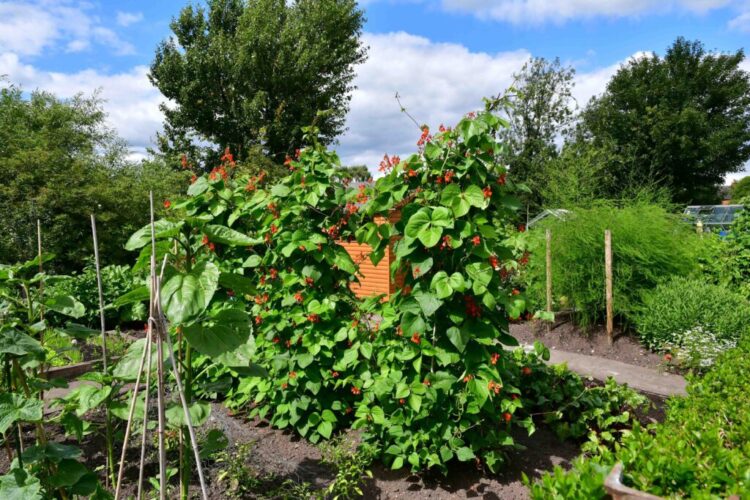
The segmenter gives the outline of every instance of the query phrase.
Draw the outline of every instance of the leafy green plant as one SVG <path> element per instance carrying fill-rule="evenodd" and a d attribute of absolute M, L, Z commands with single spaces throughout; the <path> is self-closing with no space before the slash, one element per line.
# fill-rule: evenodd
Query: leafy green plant
<path fill-rule="evenodd" d="M 688 226 L 659 206 L 650 203 L 636 202 L 621 208 L 609 203 L 585 209 L 576 209 L 563 219 L 550 218 L 532 231 L 531 257 L 526 275 L 528 286 L 527 292 L 533 304 L 539 308 L 546 303 L 545 276 L 544 228 L 550 228 L 552 233 L 552 266 L 554 299 L 557 306 L 573 308 L 577 321 L 583 325 L 590 325 L 605 317 L 604 231 L 612 230 L 614 291 L 614 312 L 622 319 L 628 320 L 641 301 L 641 294 L 671 276 L 686 276 L 698 270 L 698 237 Z"/>
<path fill-rule="evenodd" d="M 533 430 L 532 418 L 520 416 L 521 400 L 516 397 L 526 383 L 522 368 L 501 344 L 517 344 L 508 333 L 508 320 L 519 317 L 527 310 L 523 294 L 509 283 L 509 274 L 520 266 L 505 239 L 519 231 L 509 224 L 520 204 L 515 194 L 520 189 L 509 180 L 500 158 L 504 146 L 494 137 L 505 124 L 491 110 L 502 103 L 491 102 L 486 111 L 464 117 L 453 130 L 442 127 L 434 136 L 425 126 L 418 143 L 420 152 L 401 162 L 398 158 L 386 159 L 382 167 L 387 173 L 377 181 L 373 198 L 366 208 L 367 214 L 388 216 L 391 210 L 399 209 L 400 221 L 379 225 L 368 221 L 357 232 L 358 240 L 373 246 L 372 262 L 381 259 L 387 246 L 393 242 L 392 273 L 404 276 L 404 287 L 385 304 L 371 303 L 372 313 L 380 318 L 373 346 L 374 364 L 370 370 L 359 374 L 358 388 L 364 396 L 356 407 L 354 428 L 364 428 L 366 440 L 380 444 L 381 459 L 395 470 L 409 464 L 414 471 L 433 467 L 445 471 L 450 460 L 476 461 L 496 471 L 503 462 L 502 448 L 514 445 L 510 427 L 519 426 Z"/>
<path fill-rule="evenodd" d="M 331 466 L 336 470 L 336 477 L 328 486 L 323 494 L 318 495 L 322 498 L 330 498 L 334 500 L 354 498 L 359 498 L 363 496 L 361 485 L 364 478 L 372 478 L 372 473 L 368 468 L 376 454 L 376 449 L 366 444 L 357 447 L 350 439 L 338 437 L 321 445 L 322 462 Z"/>
<path fill-rule="evenodd" d="M 669 400 L 664 421 L 644 427 L 636 425 L 614 450 L 601 449 L 593 457 L 579 459 L 570 472 L 564 472 L 559 467 L 531 487 L 532 498 L 565 498 L 566 494 L 583 487 L 587 498 L 604 498 L 601 488 L 606 473 L 616 461 L 624 463 L 624 481 L 628 485 L 653 494 L 681 498 L 725 498 L 735 494 L 741 497 L 750 490 L 750 451 L 746 445 L 750 440 L 750 424 L 745 416 L 750 412 L 750 397 L 747 392 L 750 376 L 746 361 L 750 348 L 750 339 L 744 338 L 736 348 L 724 353 L 704 376 L 690 377 L 687 397 L 676 397 Z"/>
<path fill-rule="evenodd" d="M 683 347 L 687 339 L 698 327 L 712 334 L 720 341 L 736 341 L 742 335 L 750 330 L 750 303 L 742 296 L 722 286 L 710 284 L 700 279 L 676 277 L 660 284 L 654 289 L 643 293 L 642 304 L 632 313 L 633 323 L 643 343 L 648 347 L 655 350 L 666 350 Z"/>

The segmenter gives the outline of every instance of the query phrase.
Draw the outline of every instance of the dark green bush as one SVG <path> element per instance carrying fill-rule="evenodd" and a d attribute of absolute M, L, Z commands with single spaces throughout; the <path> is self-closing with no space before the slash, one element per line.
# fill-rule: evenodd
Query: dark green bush
<path fill-rule="evenodd" d="M 580 498 L 605 498 L 601 486 L 605 475 L 597 472 L 618 462 L 624 463 L 624 482 L 640 490 L 659 495 L 683 498 L 724 498 L 737 493 L 742 499 L 750 490 L 750 418 L 750 393 L 747 389 L 750 384 L 750 366 L 747 361 L 750 350 L 750 338 L 744 337 L 739 347 L 724 354 L 713 368 L 703 378 L 691 377 L 687 396 L 669 400 L 664 422 L 643 428 L 637 425 L 614 451 L 603 450 L 592 458 L 576 462 L 572 471 L 566 473 L 557 468 L 531 487 L 532 496 L 537 499 L 566 498 L 585 492 Z"/>
<path fill-rule="evenodd" d="M 750 329 L 750 303 L 742 296 L 722 286 L 711 284 L 697 278 L 689 278 L 675 277 L 651 290 L 644 292 L 642 296 L 642 304 L 638 306 L 632 315 L 633 322 L 643 343 L 652 350 L 667 350 L 672 347 L 683 347 L 687 332 L 699 327 L 708 334 L 712 334 L 718 340 L 736 341 L 742 334 Z"/>
<path fill-rule="evenodd" d="M 571 307 L 575 309 L 577 320 L 585 326 L 602 319 L 605 314 L 604 234 L 606 228 L 612 231 L 615 314 L 626 320 L 639 303 L 642 292 L 652 288 L 666 277 L 688 275 L 698 270 L 698 238 L 689 226 L 660 206 L 644 202 L 637 202 L 619 209 L 609 203 L 586 209 L 575 209 L 564 220 L 552 218 L 531 231 L 532 254 L 526 276 L 529 297 L 537 308 L 543 308 L 545 303 L 545 273 L 544 228 L 550 228 L 552 232 L 553 292 L 557 308 Z"/>

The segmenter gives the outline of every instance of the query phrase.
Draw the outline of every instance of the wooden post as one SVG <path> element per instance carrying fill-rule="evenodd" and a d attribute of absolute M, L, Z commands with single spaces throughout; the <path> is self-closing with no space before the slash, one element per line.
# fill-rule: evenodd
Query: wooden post
<path fill-rule="evenodd" d="M 552 311 L 552 269 L 551 246 L 551 230 L 546 228 L 546 307 L 546 311 L 550 314 Z"/>
<path fill-rule="evenodd" d="M 37 245 L 38 271 L 41 275 L 44 271 L 43 267 L 42 248 L 41 227 L 41 223 L 39 219 L 37 219 Z M 39 284 L 39 295 L 40 309 L 40 319 L 44 321 L 44 299 L 43 295 L 44 291 L 44 279 L 40 279 Z M 40 343 L 44 344 L 44 331 L 40 335 Z"/>
<path fill-rule="evenodd" d="M 613 344 L 613 284 L 612 261 L 612 251 L 611 230 L 605 230 L 605 276 L 606 298 L 606 330 L 609 344 Z"/>

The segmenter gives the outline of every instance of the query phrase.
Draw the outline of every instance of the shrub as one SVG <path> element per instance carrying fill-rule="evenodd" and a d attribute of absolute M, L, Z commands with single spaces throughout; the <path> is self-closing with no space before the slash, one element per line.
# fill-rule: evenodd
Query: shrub
<path fill-rule="evenodd" d="M 642 341 L 646 346 L 654 350 L 667 350 L 671 347 L 680 348 L 686 345 L 688 338 L 692 339 L 689 343 L 693 344 L 697 328 L 709 333 L 719 341 L 736 341 L 742 334 L 750 329 L 750 303 L 740 295 L 718 285 L 709 284 L 697 278 L 689 278 L 675 277 L 642 294 L 642 302 L 631 315 L 633 322 Z"/>
<path fill-rule="evenodd" d="M 614 451 L 604 450 L 601 454 L 577 461 L 570 472 L 564 472 L 559 467 L 547 474 L 531 488 L 533 499 L 568 498 L 564 495 L 576 489 L 580 480 L 587 493 L 586 498 L 605 498 L 599 485 L 603 482 L 604 474 L 591 471 L 608 469 L 618 461 L 624 463 L 624 482 L 630 486 L 658 495 L 683 498 L 725 498 L 734 494 L 743 495 L 750 491 L 750 419 L 750 394 L 747 390 L 750 380 L 750 368 L 747 363 L 747 357 L 750 352 L 750 339 L 741 340 L 739 347 L 724 353 L 704 377 L 692 377 L 689 382 L 687 396 L 669 399 L 664 422 L 643 428 L 637 425 Z"/>
<path fill-rule="evenodd" d="M 589 209 L 576 209 L 563 220 L 557 219 L 546 221 L 532 232 L 532 252 L 527 274 L 528 294 L 533 305 L 540 308 L 545 304 L 545 271 L 544 228 L 550 228 L 552 232 L 553 291 L 557 305 L 574 307 L 577 319 L 585 327 L 605 317 L 604 233 L 606 229 L 612 230 L 614 292 L 614 312 L 625 320 L 639 304 L 641 293 L 654 287 L 660 280 L 673 275 L 687 275 L 697 270 L 697 237 L 688 226 L 660 206 L 644 202 L 637 203 L 619 208 L 611 204 L 603 204 Z"/>

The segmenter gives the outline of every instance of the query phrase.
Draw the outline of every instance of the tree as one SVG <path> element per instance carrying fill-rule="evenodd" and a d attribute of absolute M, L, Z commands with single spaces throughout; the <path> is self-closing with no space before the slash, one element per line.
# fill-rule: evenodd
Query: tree
<path fill-rule="evenodd" d="M 541 58 L 533 58 L 524 64 L 520 72 L 514 75 L 517 94 L 509 113 L 510 127 L 501 134 L 507 146 L 507 159 L 509 166 L 509 176 L 512 180 L 525 183 L 534 195 L 527 195 L 527 202 L 536 209 L 542 204 L 541 189 L 545 184 L 550 164 L 558 155 L 558 148 L 556 143 L 571 124 L 573 117 L 572 92 L 574 71 L 572 67 L 563 67 L 558 59 L 551 61 Z"/>
<path fill-rule="evenodd" d="M 340 178 L 350 181 L 363 182 L 372 181 L 372 176 L 366 165 L 355 165 L 353 166 L 343 166 L 336 169 L 336 175 Z"/>
<path fill-rule="evenodd" d="M 149 75 L 152 82 L 173 104 L 161 106 L 166 118 L 165 130 L 160 142 L 161 149 L 172 157 L 191 151 L 197 156 L 196 144 L 207 141 L 218 147 L 203 157 L 209 168 L 218 163 L 219 152 L 228 147 L 239 161 L 244 160 L 253 146 L 262 146 L 264 153 L 280 163 L 286 155 L 292 155 L 302 144 L 302 128 L 316 121 L 323 143 L 328 144 L 343 131 L 353 88 L 354 66 L 365 60 L 366 52 L 360 41 L 364 17 L 355 0 L 248 0 L 209 0 L 206 7 L 186 6 L 171 24 L 174 35 L 159 45 Z"/>
<path fill-rule="evenodd" d="M 730 196 L 733 201 L 738 202 L 745 198 L 750 197 L 750 176 L 747 176 L 735 181 L 731 184 L 730 189 Z"/>
<path fill-rule="evenodd" d="M 55 264 L 64 270 L 82 267 L 84 259 L 92 256 L 90 214 L 96 214 L 102 257 L 106 264 L 131 260 L 122 247 L 131 232 L 148 221 L 148 191 L 153 189 L 158 200 L 181 190 L 182 176 L 158 162 L 131 163 L 125 160 L 127 149 L 121 140 L 104 125 L 105 116 L 97 97 L 77 96 L 69 100 L 61 100 L 46 92 L 33 92 L 26 100 L 20 87 L 10 84 L 0 88 L 0 168 L 4 179 L 0 187 L 0 262 L 7 263 L 29 259 L 36 255 L 36 220 L 41 221 L 44 250 L 57 254 Z"/>
<path fill-rule="evenodd" d="M 678 38 L 663 57 L 653 55 L 632 59 L 613 76 L 602 96 L 591 101 L 583 113 L 578 138 L 596 145 L 609 144 L 617 157 L 610 169 L 617 183 L 628 178 L 653 179 L 670 190 L 674 201 L 681 203 L 710 203 L 716 201 L 718 187 L 727 173 L 739 171 L 750 156 L 750 76 L 739 67 L 745 57 L 742 50 L 729 54 L 708 53 L 701 42 Z"/>

